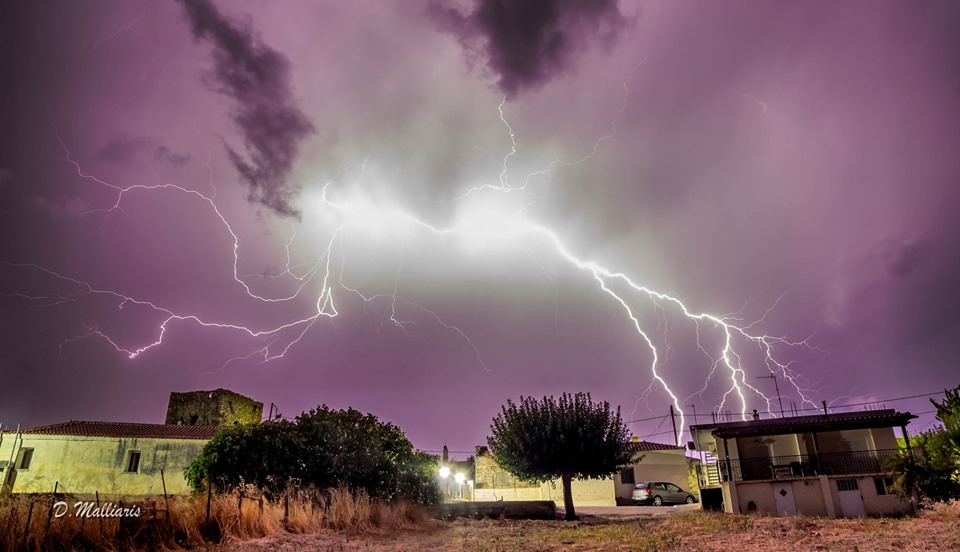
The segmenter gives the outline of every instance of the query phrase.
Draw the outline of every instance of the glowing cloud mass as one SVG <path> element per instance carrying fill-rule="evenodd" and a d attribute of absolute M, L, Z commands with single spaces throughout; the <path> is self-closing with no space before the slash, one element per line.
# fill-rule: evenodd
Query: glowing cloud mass
<path fill-rule="evenodd" d="M 621 406 L 632 433 L 649 440 L 686 442 L 688 425 L 719 414 L 735 419 L 849 404 L 873 404 L 956 385 L 958 236 L 960 120 L 960 12 L 955 2 L 901 3 L 631 2 L 471 2 L 231 3 L 186 0 L 170 4 L 109 2 L 93 10 L 78 6 L 18 5 L 2 23 L 4 133 L 0 138 L 0 288 L 3 374 L 0 419 L 34 425 L 71 419 L 157 420 L 170 391 L 226 387 L 294 414 L 322 403 L 368 411 L 402 426 L 420 449 L 465 452 L 484 441 L 492 417 L 507 399 L 582 391 Z M 921 400 L 890 406 L 924 412 Z M 677 436 L 663 415 L 676 412 Z"/>

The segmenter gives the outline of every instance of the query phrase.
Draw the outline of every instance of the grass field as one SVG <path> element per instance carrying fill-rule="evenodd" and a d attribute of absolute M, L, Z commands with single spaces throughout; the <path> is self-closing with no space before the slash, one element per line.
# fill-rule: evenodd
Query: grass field
<path fill-rule="evenodd" d="M 0 550 L 83 550 L 202 550 L 212 552 L 242 551 L 247 552 L 329 550 L 338 551 L 447 551 L 503 552 L 572 551 L 723 551 L 734 552 L 821 551 L 886 551 L 909 552 L 923 550 L 960 551 L 960 503 L 935 505 L 924 510 L 919 517 L 838 520 L 800 517 L 761 517 L 661 508 L 655 513 L 620 514 L 632 510 L 616 508 L 600 509 L 576 522 L 490 519 L 443 521 L 429 519 L 422 509 L 406 503 L 383 505 L 340 489 L 324 493 L 301 493 L 289 501 L 273 502 L 235 494 L 218 495 L 211 502 L 208 524 L 205 496 L 170 499 L 169 520 L 121 526 L 118 520 L 66 518 L 48 521 L 50 497 L 22 497 L 0 501 Z"/>
<path fill-rule="evenodd" d="M 451 522 L 425 521 L 405 530 L 371 530 L 358 535 L 347 532 L 326 532 L 310 535 L 280 535 L 251 541 L 224 543 L 218 550 L 238 550 L 246 552 L 316 550 L 353 551 L 415 551 L 428 550 L 530 552 L 559 550 L 582 551 L 664 551 L 668 550 L 749 552 L 754 551 L 881 551 L 960 550 L 960 503 L 952 506 L 940 505 L 926 511 L 918 518 L 836 520 L 799 517 L 781 518 L 694 512 L 662 517 L 618 518 L 588 517 L 576 522 L 550 521 L 460 520 Z"/>

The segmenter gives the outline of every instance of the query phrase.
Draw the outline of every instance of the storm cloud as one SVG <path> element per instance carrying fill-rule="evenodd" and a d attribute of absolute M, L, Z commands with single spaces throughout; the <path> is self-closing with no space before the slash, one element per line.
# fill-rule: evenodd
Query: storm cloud
<path fill-rule="evenodd" d="M 570 70 L 591 41 L 597 40 L 606 45 L 611 44 L 629 21 L 621 12 L 616 0 L 477 0 L 470 12 L 466 14 L 432 0 L 427 9 L 441 27 L 455 35 L 471 59 L 480 58 L 496 77 L 498 89 L 511 99 L 526 91 L 539 88 L 556 76 Z"/>
<path fill-rule="evenodd" d="M 246 157 L 229 145 L 225 145 L 231 162 L 250 188 L 249 200 L 260 203 L 283 216 L 299 216 L 299 211 L 291 204 L 299 189 L 289 179 L 301 142 L 314 131 L 314 126 L 296 104 L 290 83 L 291 67 L 289 60 L 281 53 L 264 44 L 248 23 L 233 20 L 223 15 L 209 0 L 184 0 L 180 1 L 188 18 L 194 38 L 207 40 L 213 45 L 214 69 L 208 82 L 216 91 L 235 100 L 232 119 L 244 136 Z"/>

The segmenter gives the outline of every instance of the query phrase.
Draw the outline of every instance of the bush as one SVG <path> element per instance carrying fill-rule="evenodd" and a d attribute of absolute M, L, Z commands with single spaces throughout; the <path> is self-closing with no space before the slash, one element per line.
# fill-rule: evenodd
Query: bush
<path fill-rule="evenodd" d="M 324 489 L 346 487 L 377 500 L 388 501 L 403 499 L 420 504 L 435 503 L 439 496 L 434 477 L 435 459 L 416 450 L 399 428 L 353 409 L 335 410 L 323 406 L 298 416 L 293 422 L 272 421 L 252 426 L 236 426 L 219 431 L 185 472 L 188 483 L 196 490 L 203 491 L 208 483 L 220 490 L 233 490 L 248 485 L 261 489 L 271 497 L 280 496 L 290 484 Z"/>

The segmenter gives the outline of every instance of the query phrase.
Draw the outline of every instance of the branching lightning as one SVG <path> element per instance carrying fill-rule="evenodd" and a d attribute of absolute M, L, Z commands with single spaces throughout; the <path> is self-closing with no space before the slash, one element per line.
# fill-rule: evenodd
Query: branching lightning
<path fill-rule="evenodd" d="M 623 84 L 624 99 L 611 124 L 611 132 L 595 141 L 591 150 L 576 161 L 552 160 L 543 169 L 529 173 L 520 186 L 510 185 L 508 163 L 519 151 L 517 136 L 504 111 L 505 99 L 496 108 L 509 137 L 510 151 L 497 161 L 499 169 L 495 183 L 474 187 L 456 197 L 461 217 L 447 227 L 433 224 L 400 207 L 380 203 L 337 189 L 336 178 L 322 186 L 319 200 L 326 220 L 334 222 L 330 236 L 311 259 L 295 261 L 291 249 L 299 233 L 294 225 L 285 244 L 286 262 L 283 271 L 258 278 L 291 279 L 293 291 L 272 296 L 256 291 L 239 272 L 240 239 L 217 205 L 209 149 L 206 162 L 211 194 L 172 184 L 117 186 L 86 172 L 77 162 L 53 125 L 67 162 L 81 179 L 116 192 L 113 203 L 90 211 L 85 215 L 123 213 L 124 200 L 131 194 L 179 193 L 202 204 L 232 238 L 232 282 L 251 300 L 267 304 L 292 302 L 311 293 L 308 309 L 280 324 L 259 326 L 202 317 L 194 313 L 178 311 L 148 299 L 81 280 L 37 264 L 3 262 L 8 266 L 37 271 L 71 286 L 68 292 L 41 295 L 12 294 L 49 306 L 78 301 L 92 295 L 114 302 L 117 310 L 128 308 L 146 309 L 158 317 L 155 335 L 142 344 L 128 345 L 92 324 L 84 321 L 85 333 L 65 340 L 60 347 L 87 338 L 98 338 L 132 360 L 163 344 L 168 329 L 177 322 L 243 334 L 261 342 L 255 349 L 227 360 L 220 370 L 235 361 L 257 358 L 264 363 L 280 359 L 305 338 L 319 319 L 335 320 L 342 293 L 358 297 L 365 307 L 376 303 L 384 306 L 382 325 L 390 325 L 413 339 L 418 316 L 447 329 L 465 344 L 483 370 L 488 370 L 477 343 L 464 331 L 430 309 L 402 296 L 402 271 L 397 267 L 390 291 L 368 292 L 344 279 L 348 258 L 343 236 L 363 227 L 381 226 L 389 236 L 395 231 L 411 232 L 415 239 L 430 235 L 445 239 L 476 241 L 497 245 L 505 241 L 536 246 L 541 255 L 546 251 L 586 276 L 624 315 L 649 355 L 648 368 L 654 384 L 662 388 L 680 417 L 680 428 L 686 428 L 684 410 L 689 397 L 682 397 L 668 384 L 664 363 L 671 348 L 666 341 L 667 319 L 676 316 L 694 326 L 699 350 L 708 360 L 709 374 L 698 394 L 702 397 L 709 383 L 722 375 L 728 381 L 719 406 L 720 411 L 731 401 L 745 420 L 751 394 L 765 401 L 770 412 L 771 399 L 749 382 L 748 370 L 777 374 L 791 384 L 794 393 L 811 406 L 790 363 L 778 360 L 779 347 L 810 347 L 807 341 L 761 333 L 754 330 L 781 301 L 782 295 L 756 322 L 744 323 L 738 314 L 716 315 L 692 309 L 677 296 L 650 289 L 624 273 L 576 253 L 555 230 L 528 217 L 529 202 L 500 202 L 514 192 L 532 195 L 528 185 L 533 177 L 549 176 L 561 166 L 572 166 L 587 162 L 596 155 L 605 141 L 615 138 L 618 122 L 628 105 L 630 81 L 643 62 L 638 63 Z M 753 348 L 763 360 L 763 367 L 746 366 L 745 355 Z M 652 304 L 658 325 L 650 329 L 642 305 Z M 708 343 L 707 335 L 719 338 L 720 345 Z M 543 266 L 531 255 L 546 277 Z M 366 168 L 369 156 L 360 167 Z"/>

